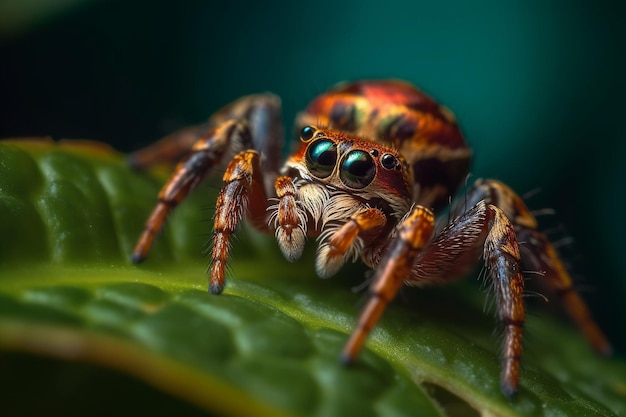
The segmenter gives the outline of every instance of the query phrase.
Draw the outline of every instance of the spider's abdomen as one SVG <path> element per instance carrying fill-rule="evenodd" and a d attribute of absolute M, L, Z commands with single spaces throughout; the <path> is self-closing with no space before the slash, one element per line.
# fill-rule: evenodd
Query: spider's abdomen
<path fill-rule="evenodd" d="M 314 99 L 303 113 L 298 115 L 296 126 L 298 130 L 307 125 L 314 125 L 344 131 L 354 135 L 387 145 L 399 150 L 412 167 L 414 183 L 414 196 L 417 203 L 437 209 L 446 203 L 449 196 L 453 195 L 467 174 L 471 153 L 463 137 L 451 111 L 441 105 L 409 83 L 396 80 L 372 80 L 350 83 L 343 83 Z"/>

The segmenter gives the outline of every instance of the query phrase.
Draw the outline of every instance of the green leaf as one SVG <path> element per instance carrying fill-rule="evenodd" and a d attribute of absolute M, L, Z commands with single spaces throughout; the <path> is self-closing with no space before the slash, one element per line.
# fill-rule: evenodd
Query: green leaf
<path fill-rule="evenodd" d="M 206 185 L 177 209 L 144 265 L 133 266 L 127 260 L 163 180 L 163 172 L 140 174 L 128 170 L 121 155 L 105 148 L 77 143 L 63 144 L 11 141 L 0 144 L 0 361 L 3 391 L 13 394 L 0 407 L 13 414 L 81 414 L 114 410 L 115 414 L 254 415 L 331 415 L 516 416 L 571 415 L 606 416 L 626 414 L 626 365 L 623 360 L 596 358 L 576 331 L 540 314 L 528 320 L 520 393 L 513 401 L 505 398 L 499 390 L 498 338 L 493 334 L 494 318 L 482 311 L 483 296 L 478 286 L 470 283 L 432 290 L 405 289 L 385 314 L 355 366 L 347 368 L 339 365 L 338 356 L 353 326 L 364 296 L 349 290 L 363 281 L 365 271 L 359 266 L 347 267 L 331 281 L 315 278 L 311 251 L 297 264 L 286 263 L 272 240 L 243 226 L 233 249 L 232 270 L 223 296 L 207 294 L 205 249 L 216 189 Z M 51 402 L 28 401 L 42 389 Z M 52 382 L 37 389 L 29 380 Z"/>

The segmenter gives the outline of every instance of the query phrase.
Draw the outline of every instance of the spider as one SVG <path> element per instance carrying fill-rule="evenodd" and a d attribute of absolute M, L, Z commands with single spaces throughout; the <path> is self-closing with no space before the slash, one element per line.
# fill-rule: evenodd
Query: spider
<path fill-rule="evenodd" d="M 140 169 L 161 161 L 181 161 L 158 195 L 158 201 L 133 252 L 133 263 L 144 261 L 169 212 L 189 194 L 211 170 L 219 168 L 223 173 L 223 185 L 217 198 L 209 272 L 209 292 L 218 295 L 224 290 L 230 238 L 244 218 L 260 231 L 273 233 L 285 258 L 292 262 L 300 259 L 307 237 L 315 237 L 318 243 L 315 267 L 320 278 L 335 275 L 346 262 L 359 258 L 374 271 L 367 302 L 341 356 L 345 364 L 355 361 L 370 331 L 403 284 L 414 286 L 449 283 L 467 276 L 482 257 L 495 295 L 497 316 L 503 327 L 500 385 L 505 396 L 512 397 L 518 392 L 524 313 L 524 270 L 543 271 L 542 284 L 557 294 L 564 308 L 598 353 L 609 354 L 612 347 L 593 319 L 584 301 L 574 289 L 571 278 L 551 243 L 537 228 L 537 222 L 520 197 L 504 183 L 491 179 L 479 179 L 465 192 L 465 204 L 451 205 L 450 221 L 437 228 L 434 215 L 446 207 L 467 176 L 471 154 L 452 112 L 406 81 L 390 79 L 341 83 L 313 100 L 295 121 L 299 138 L 292 153 L 280 168 L 283 130 L 280 119 L 280 99 L 271 93 L 245 96 L 218 111 L 204 124 L 184 129 L 128 156 L 131 165 Z"/>

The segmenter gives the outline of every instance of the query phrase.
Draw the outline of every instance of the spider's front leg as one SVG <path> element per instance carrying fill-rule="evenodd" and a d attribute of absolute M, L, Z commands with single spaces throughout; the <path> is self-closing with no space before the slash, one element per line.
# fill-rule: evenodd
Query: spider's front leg
<path fill-rule="evenodd" d="M 359 353 L 367 337 L 378 321 L 388 303 L 392 301 L 399 289 L 410 274 L 419 253 L 426 245 L 432 234 L 434 227 L 434 216 L 431 211 L 421 206 L 414 206 L 408 214 L 397 227 L 396 238 L 387 249 L 385 256 L 378 266 L 372 283 L 370 287 L 370 297 L 359 319 L 357 326 L 343 350 L 341 359 L 344 364 L 351 364 Z"/>
<path fill-rule="evenodd" d="M 209 291 L 213 294 L 219 294 L 223 291 L 225 283 L 225 271 L 230 247 L 229 243 L 230 237 L 235 231 L 238 225 L 246 214 L 250 222 L 258 229 L 267 231 L 268 227 L 266 219 L 266 205 L 267 199 L 263 184 L 263 179 L 261 174 L 259 154 L 255 151 L 249 150 L 236 155 L 228 166 L 223 177 L 223 186 L 218 196 L 214 220 L 213 239 L 213 245 L 210 266 L 210 276 Z"/>
<path fill-rule="evenodd" d="M 522 331 L 525 315 L 522 297 L 524 282 L 519 262 L 520 258 L 514 227 L 503 212 L 496 206 L 481 201 L 465 213 L 455 219 L 429 242 L 433 220 L 427 221 L 424 215 L 407 217 L 400 225 L 395 240 L 391 243 L 376 270 L 376 279 L 372 285 L 370 299 L 360 318 L 358 327 L 347 344 L 343 354 L 344 362 L 350 362 L 356 357 L 367 335 L 376 322 L 385 306 L 393 297 L 403 282 L 413 285 L 421 285 L 449 282 L 463 277 L 473 269 L 477 260 L 482 255 L 491 274 L 496 298 L 499 319 L 504 326 L 504 340 L 502 352 L 501 388 L 507 396 L 512 396 L 518 391 L 519 366 L 522 344 Z"/>

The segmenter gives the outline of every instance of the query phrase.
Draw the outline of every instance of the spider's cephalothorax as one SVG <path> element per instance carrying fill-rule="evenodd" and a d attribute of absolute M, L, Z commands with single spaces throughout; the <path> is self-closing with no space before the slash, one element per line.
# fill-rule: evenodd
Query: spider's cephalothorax
<path fill-rule="evenodd" d="M 597 351 L 607 354 L 612 348 L 593 320 L 583 300 L 574 289 L 569 273 L 521 199 L 509 187 L 495 180 L 478 180 L 464 195 L 465 204 L 453 205 L 450 222 L 436 229 L 434 211 L 441 209 L 466 177 L 471 154 L 451 112 L 408 83 L 393 79 L 345 83 L 318 97 L 296 119 L 299 141 L 281 169 L 279 157 L 283 139 L 279 98 L 269 93 L 241 98 L 216 113 L 207 123 L 182 130 L 130 156 L 130 163 L 140 169 L 159 161 L 183 159 L 159 194 L 159 200 L 131 257 L 135 263 L 144 260 L 168 213 L 190 193 L 209 171 L 219 166 L 223 171 L 223 186 L 217 198 L 213 232 L 209 290 L 216 295 L 223 291 L 230 238 L 244 217 L 257 229 L 274 234 L 281 250 L 290 262 L 301 256 L 307 237 L 315 237 L 318 243 L 316 269 L 321 278 L 335 274 L 345 262 L 359 258 L 375 271 L 368 302 L 341 357 L 347 364 L 356 358 L 367 336 L 402 284 L 417 285 L 452 282 L 468 274 L 481 256 L 488 270 L 496 298 L 497 314 L 504 328 L 501 382 L 502 391 L 510 397 L 517 392 L 525 310 L 522 298 L 524 288 L 523 269 L 544 272 L 542 283 L 558 295 L 568 313 Z"/>

